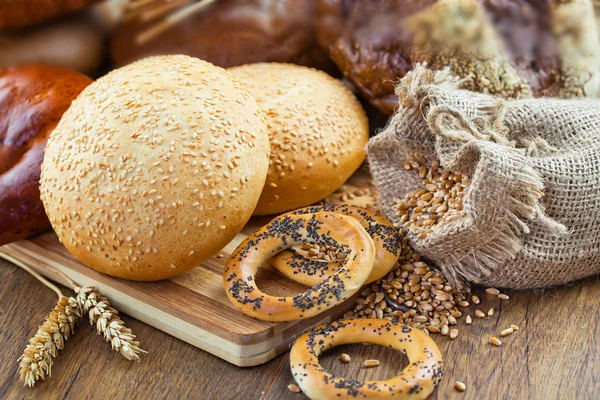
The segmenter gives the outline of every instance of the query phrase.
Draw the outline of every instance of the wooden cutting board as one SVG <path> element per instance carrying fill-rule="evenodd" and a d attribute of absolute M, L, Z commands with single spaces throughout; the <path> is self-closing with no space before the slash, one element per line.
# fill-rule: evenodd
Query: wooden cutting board
<path fill-rule="evenodd" d="M 253 366 L 267 362 L 288 349 L 294 337 L 311 326 L 339 318 L 350 306 L 351 300 L 312 319 L 283 323 L 271 323 L 250 318 L 238 311 L 229 301 L 223 288 L 222 277 L 223 268 L 229 256 L 243 239 L 256 229 L 266 223 L 265 219 L 250 220 L 250 223 L 222 251 L 195 269 L 172 279 L 156 282 L 134 282 L 103 275 L 82 264 L 70 255 L 54 233 L 48 233 L 0 247 L 0 257 L 14 257 L 50 279 L 68 286 L 67 282 L 47 266 L 56 268 L 81 286 L 87 285 L 96 286 L 118 310 L 238 366 Z M 257 277 L 257 285 L 267 293 L 279 296 L 289 296 L 306 290 L 306 288 L 282 276 L 267 266 L 262 267 Z M 143 336 L 140 340 L 143 347 Z"/>

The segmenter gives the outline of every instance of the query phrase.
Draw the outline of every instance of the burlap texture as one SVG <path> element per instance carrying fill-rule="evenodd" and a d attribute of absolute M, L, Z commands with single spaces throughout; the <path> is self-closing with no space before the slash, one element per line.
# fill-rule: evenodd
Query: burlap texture
<path fill-rule="evenodd" d="M 396 91 L 400 100 L 398 108 L 387 127 L 369 142 L 367 151 L 370 169 L 379 192 L 384 212 L 395 224 L 400 222 L 393 208 L 393 198 L 403 198 L 408 191 L 423 187 L 416 173 L 403 170 L 403 163 L 407 154 L 421 152 L 428 160 L 439 159 L 442 166 L 473 177 L 464 199 L 465 217 L 441 226 L 422 241 L 408 232 L 409 243 L 419 252 L 437 265 L 451 282 L 458 286 L 464 281 L 505 288 L 537 288 L 562 284 L 600 272 L 600 102 L 593 100 L 526 99 L 508 101 L 487 95 L 458 90 L 458 81 L 446 71 L 433 72 L 421 65 L 401 80 Z"/>

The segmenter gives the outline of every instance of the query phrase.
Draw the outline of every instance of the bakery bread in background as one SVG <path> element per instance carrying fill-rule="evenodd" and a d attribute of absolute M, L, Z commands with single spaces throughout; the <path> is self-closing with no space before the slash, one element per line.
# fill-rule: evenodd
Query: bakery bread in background
<path fill-rule="evenodd" d="M 93 3 L 99 0 L 0 0 L 0 31 L 12 31 L 30 27 L 65 16 L 72 14 Z"/>
<path fill-rule="evenodd" d="M 65 114 L 49 139 L 42 170 L 41 193 L 45 208 L 56 234 L 68 250 L 83 263 L 102 273 L 128 279 L 149 281 L 169 278 L 190 270 L 221 250 L 244 227 L 258 201 L 268 169 L 269 142 L 263 115 L 254 99 L 241 83 L 225 70 L 203 61 L 185 56 L 160 56 L 146 59 L 113 71 L 90 85 L 77 99 Z"/>
<path fill-rule="evenodd" d="M 123 21 L 114 33 L 112 40 L 112 58 L 115 65 L 120 66 L 148 56 L 164 54 L 185 54 L 205 60 L 224 68 L 256 62 L 285 62 L 313 67 L 331 72 L 337 69 L 324 51 L 317 45 L 315 28 L 316 0 L 198 0 L 177 0 L 170 2 L 158 0 L 130 0 L 125 8 Z"/>
<path fill-rule="evenodd" d="M 106 63 L 106 38 L 108 34 L 107 23 L 99 8 L 93 7 L 85 12 L 58 21 L 16 32 L 0 33 L 0 68 L 32 63 L 36 63 L 57 66 L 78 71 L 87 75 L 95 76 Z"/>
<path fill-rule="evenodd" d="M 347 78 L 363 96 L 387 115 L 391 115 L 398 100 L 394 93 L 394 86 L 416 63 L 425 62 L 433 69 L 449 68 L 453 74 L 463 79 L 462 88 L 512 98 L 539 96 L 568 97 L 597 97 L 600 86 L 600 43 L 591 0 L 550 1 L 452 0 L 425 0 L 416 2 L 409 0 L 319 0 L 318 40 Z"/>
<path fill-rule="evenodd" d="M 365 157 L 364 149 L 369 137 L 368 121 L 364 111 L 355 96 L 341 81 L 315 69 L 290 64 L 270 63 L 260 63 L 231 68 L 228 70 L 247 87 L 265 113 L 270 140 L 271 152 L 267 180 L 254 214 L 259 215 L 276 214 L 309 205 L 321 200 L 339 188 L 361 165 Z"/>
<path fill-rule="evenodd" d="M 60 68 L 40 65 L 30 65 L 0 70 L 0 245 L 22 239 L 50 228 L 50 224 L 45 214 L 39 191 L 40 172 L 47 138 L 71 103 L 84 88 L 93 81 L 89 78 L 76 72 Z"/>

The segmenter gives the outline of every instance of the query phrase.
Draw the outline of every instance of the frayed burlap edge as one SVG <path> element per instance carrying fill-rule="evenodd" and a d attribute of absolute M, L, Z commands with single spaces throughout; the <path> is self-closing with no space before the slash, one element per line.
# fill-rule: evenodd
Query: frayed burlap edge
<path fill-rule="evenodd" d="M 530 232 L 531 223 L 555 234 L 564 233 L 567 228 L 546 216 L 540 200 L 543 195 L 543 181 L 537 172 L 527 164 L 527 153 L 544 144 L 531 141 L 527 149 L 515 148 L 515 141 L 511 141 L 503 123 L 504 103 L 487 96 L 478 109 L 490 118 L 478 118 L 476 122 L 464 116 L 461 112 L 445 103 L 444 93 L 456 90 L 461 81 L 446 71 L 429 71 L 425 65 L 418 65 L 398 83 L 396 93 L 400 99 L 399 108 L 384 130 L 370 140 L 367 149 L 370 170 L 378 190 L 384 212 L 393 223 L 401 225 L 393 207 L 395 198 L 402 198 L 406 192 L 421 187 L 420 180 L 414 173 L 404 171 L 402 165 L 407 154 L 419 152 L 429 160 L 439 159 L 442 166 L 472 177 L 472 182 L 464 198 L 465 217 L 442 226 L 422 240 L 407 231 L 409 242 L 422 255 L 436 264 L 453 285 L 461 288 L 465 281 L 478 282 L 515 258 L 522 248 L 522 236 Z M 495 157 L 500 153 L 518 167 L 504 172 L 510 174 L 509 179 L 499 179 L 494 174 Z"/>

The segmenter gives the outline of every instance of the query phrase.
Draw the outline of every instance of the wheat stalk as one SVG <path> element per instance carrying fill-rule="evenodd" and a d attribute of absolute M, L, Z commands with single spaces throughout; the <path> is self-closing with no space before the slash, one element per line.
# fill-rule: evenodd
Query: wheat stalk
<path fill-rule="evenodd" d="M 106 341 L 110 342 L 113 349 L 120 351 L 123 356 L 129 360 L 140 361 L 139 353 L 147 353 L 141 349 L 130 329 L 126 328 L 123 322 L 118 316 L 118 311 L 111 307 L 109 301 L 94 288 L 88 286 L 81 288 L 72 280 L 62 272 L 49 266 L 53 271 L 64 278 L 77 294 L 76 298 L 64 296 L 59 288 L 40 275 L 24 263 L 6 254 L 2 254 L 4 258 L 26 271 L 55 292 L 59 298 L 58 303 L 45 320 L 36 333 L 30 340 L 23 354 L 19 359 L 20 377 L 26 386 L 33 387 L 36 381 L 51 375 L 51 368 L 58 351 L 64 349 L 65 342 L 74 332 L 74 328 L 78 318 L 82 317 L 84 313 L 88 313 L 91 325 L 95 324 L 99 334 L 103 334 Z"/>
<path fill-rule="evenodd" d="M 118 311 L 111 306 L 108 300 L 97 291 L 95 287 L 86 286 L 82 288 L 76 288 L 77 298 L 77 302 L 80 309 L 89 316 L 90 324 L 95 325 L 99 334 L 103 335 L 106 341 L 111 343 L 112 349 L 120 352 L 126 359 L 131 360 L 140 361 L 139 353 L 148 353 L 139 347 L 139 342 L 135 340 L 135 336 L 130 329 L 125 327 L 123 322 L 118 315 Z"/>
<path fill-rule="evenodd" d="M 20 378 L 28 387 L 33 387 L 36 381 L 51 375 L 51 369 L 53 362 L 53 358 L 57 356 L 58 351 L 64 349 L 65 341 L 73 334 L 76 321 L 81 316 L 77 302 L 74 298 L 61 295 L 57 304 L 47 317 L 36 333 L 30 340 L 19 360 L 20 372 Z"/>

